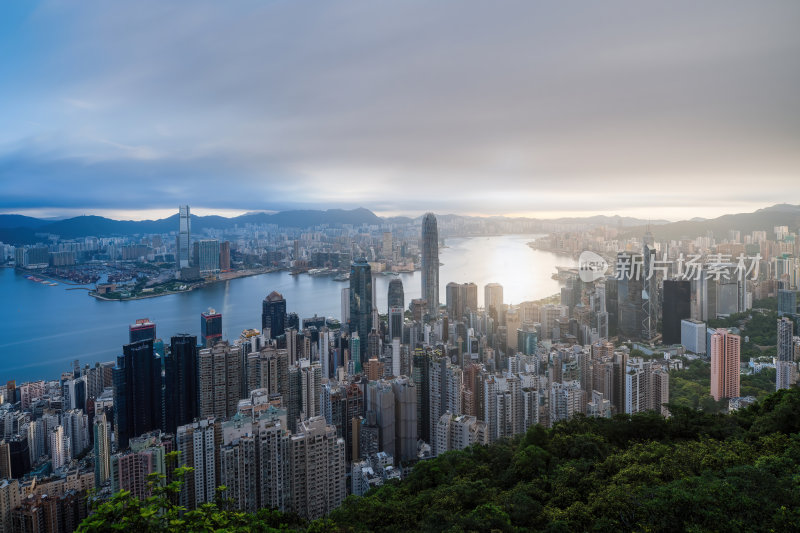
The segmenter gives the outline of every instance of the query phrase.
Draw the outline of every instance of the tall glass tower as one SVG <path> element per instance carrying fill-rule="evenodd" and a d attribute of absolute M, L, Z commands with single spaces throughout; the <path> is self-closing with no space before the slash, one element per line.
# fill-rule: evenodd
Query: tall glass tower
<path fill-rule="evenodd" d="M 388 288 L 388 308 L 397 307 L 404 308 L 404 290 L 402 280 L 395 278 L 390 281 Z"/>
<path fill-rule="evenodd" d="M 190 215 L 190 210 L 188 205 L 184 206 L 179 206 L 179 219 L 178 252 L 177 263 L 180 268 L 190 267 L 190 229 L 191 224 Z"/>
<path fill-rule="evenodd" d="M 373 293 L 371 267 L 364 257 L 352 262 L 350 274 L 350 289 L 349 293 L 350 303 L 350 312 L 349 329 L 351 333 L 357 332 L 362 342 L 367 339 L 372 328 Z M 362 366 L 366 359 L 367 350 L 362 350 L 361 361 Z"/>
<path fill-rule="evenodd" d="M 439 269 L 438 236 L 437 222 L 434 213 L 428 213 L 424 215 L 422 222 L 421 244 L 422 250 L 421 273 L 422 297 L 427 300 L 427 309 L 429 315 L 434 316 L 438 313 L 439 301 Z"/>
<path fill-rule="evenodd" d="M 276 291 L 272 291 L 262 302 L 262 332 L 268 328 L 270 331 L 270 338 L 275 339 L 284 334 L 287 326 L 286 301 L 281 294 Z"/>
<path fill-rule="evenodd" d="M 404 291 L 402 281 L 395 278 L 389 283 L 388 292 L 388 313 L 389 339 L 402 338 L 404 313 Z"/>

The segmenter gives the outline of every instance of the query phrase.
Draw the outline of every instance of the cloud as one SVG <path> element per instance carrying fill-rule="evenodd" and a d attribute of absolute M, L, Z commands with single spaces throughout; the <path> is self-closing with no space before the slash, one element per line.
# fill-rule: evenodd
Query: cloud
<path fill-rule="evenodd" d="M 213 200 L 230 209 L 274 209 L 280 206 L 362 206 L 394 211 L 426 209 L 486 213 L 624 209 L 632 206 L 713 208 L 718 202 L 751 202 L 755 183 L 765 202 L 800 200 L 787 186 L 797 180 L 800 169 L 800 34 L 800 4 L 731 2 L 725 4 L 612 2 L 580 6 L 539 2 L 484 3 L 346 2 L 310 6 L 302 3 L 247 1 L 232 6 L 213 2 L 152 2 L 130 4 L 85 2 L 78 6 L 44 1 L 22 24 L 18 42 L 39 38 L 12 67 L 11 84 L 0 84 L 0 98 L 12 112 L 0 115 L 0 209 L 21 206 L 107 207 L 137 201 L 149 208 Z"/>

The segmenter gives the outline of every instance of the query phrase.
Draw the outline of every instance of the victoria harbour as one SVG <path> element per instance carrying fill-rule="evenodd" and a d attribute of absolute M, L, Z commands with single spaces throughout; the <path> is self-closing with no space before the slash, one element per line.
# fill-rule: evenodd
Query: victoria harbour
<path fill-rule="evenodd" d="M 292 276 L 284 271 L 264 274 L 211 284 L 191 292 L 120 302 L 108 302 L 89 297 L 85 291 L 62 284 L 51 286 L 30 281 L 12 269 L 0 269 L 0 293 L 6 306 L 6 319 L 0 323 L 0 358 L 3 362 L 0 374 L 0 383 L 13 378 L 19 380 L 48 379 L 69 368 L 72 361 L 78 359 L 82 364 L 114 360 L 128 339 L 128 326 L 138 318 L 148 317 L 156 323 L 158 335 L 165 340 L 177 333 L 198 334 L 200 313 L 211 307 L 223 314 L 223 337 L 235 340 L 245 328 L 260 328 L 261 301 L 272 290 L 278 291 L 287 299 L 287 311 L 297 313 L 301 320 L 315 315 L 341 318 L 341 290 L 349 285 L 328 277 Z M 532 249 L 526 244 L 536 238 L 535 234 L 448 239 L 441 251 L 440 294 L 444 294 L 447 282 L 475 282 L 478 286 L 479 305 L 483 306 L 483 286 L 493 281 L 504 286 L 506 302 L 513 303 L 544 298 L 559 291 L 558 281 L 551 279 L 557 265 L 575 265 L 572 258 Z M 403 283 L 406 307 L 412 298 L 420 297 L 420 272 L 398 274 Z M 377 307 L 382 314 L 386 312 L 388 283 L 396 276 L 376 274 Z"/>

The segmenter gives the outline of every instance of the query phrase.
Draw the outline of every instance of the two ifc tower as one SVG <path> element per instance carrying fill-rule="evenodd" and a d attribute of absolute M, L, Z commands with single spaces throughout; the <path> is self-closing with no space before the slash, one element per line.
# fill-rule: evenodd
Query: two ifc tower
<path fill-rule="evenodd" d="M 427 310 L 429 315 L 436 316 L 439 306 L 439 266 L 438 243 L 438 232 L 436 216 L 432 213 L 426 213 L 423 218 L 422 222 L 421 245 L 421 286 L 422 292 L 421 296 L 427 301 Z"/>

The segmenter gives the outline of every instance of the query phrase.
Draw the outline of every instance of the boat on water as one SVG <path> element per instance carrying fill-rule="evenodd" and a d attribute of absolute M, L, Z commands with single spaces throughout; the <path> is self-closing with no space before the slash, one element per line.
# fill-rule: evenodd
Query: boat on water
<path fill-rule="evenodd" d="M 385 276 L 399 276 L 399 273 L 391 271 L 384 271 L 382 274 Z"/>
<path fill-rule="evenodd" d="M 338 275 L 333 278 L 334 281 L 349 281 L 349 273 L 344 273 Z"/>

